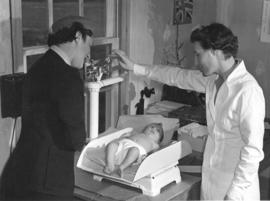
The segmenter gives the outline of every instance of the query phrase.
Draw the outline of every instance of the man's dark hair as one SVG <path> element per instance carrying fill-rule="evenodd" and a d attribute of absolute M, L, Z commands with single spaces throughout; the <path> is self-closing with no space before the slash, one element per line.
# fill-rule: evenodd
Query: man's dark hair
<path fill-rule="evenodd" d="M 219 23 L 213 23 L 209 25 L 200 27 L 196 29 L 191 33 L 190 40 L 192 43 L 197 42 L 199 42 L 202 48 L 208 50 L 208 49 L 219 50 L 223 51 L 225 58 L 229 58 L 231 56 L 236 57 L 238 50 L 238 40 L 237 36 L 234 35 L 231 30 L 224 25 Z"/>
<path fill-rule="evenodd" d="M 49 33 L 48 37 L 48 41 L 47 43 L 49 47 L 53 45 L 56 45 L 61 44 L 67 42 L 72 42 L 76 37 L 76 33 L 79 32 L 82 34 L 82 39 L 83 37 L 84 41 L 87 35 L 91 37 L 93 34 L 91 30 L 84 27 L 82 23 L 78 22 L 73 22 L 71 26 L 69 27 L 65 27 L 58 31 L 54 33 Z"/>

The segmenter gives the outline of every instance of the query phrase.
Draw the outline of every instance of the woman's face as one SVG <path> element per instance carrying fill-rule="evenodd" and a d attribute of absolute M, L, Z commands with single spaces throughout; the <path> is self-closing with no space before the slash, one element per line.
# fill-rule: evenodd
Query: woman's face
<path fill-rule="evenodd" d="M 208 76 L 217 73 L 217 67 L 218 67 L 216 58 L 214 50 L 211 49 L 207 50 L 203 49 L 198 41 L 193 43 L 195 55 L 195 64 L 198 68 L 203 74 L 204 76 Z"/>

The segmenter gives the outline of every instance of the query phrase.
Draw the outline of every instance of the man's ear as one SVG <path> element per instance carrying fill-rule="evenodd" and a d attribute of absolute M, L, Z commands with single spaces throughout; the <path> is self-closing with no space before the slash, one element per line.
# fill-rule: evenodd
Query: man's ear
<path fill-rule="evenodd" d="M 81 32 L 77 31 L 75 35 L 75 40 L 77 40 L 77 41 L 81 39 L 82 39 L 82 35 Z"/>

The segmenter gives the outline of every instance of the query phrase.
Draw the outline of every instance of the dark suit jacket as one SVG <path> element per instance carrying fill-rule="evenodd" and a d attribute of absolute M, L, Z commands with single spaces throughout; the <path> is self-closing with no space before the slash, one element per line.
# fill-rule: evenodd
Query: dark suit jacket
<path fill-rule="evenodd" d="M 7 163 L 2 174 L 1 185 L 2 194 L 9 196 L 9 194 L 18 195 L 23 195 L 30 191 L 54 194 L 57 195 L 70 195 L 73 193 L 74 179 L 74 152 L 81 149 L 84 143 L 86 135 L 85 131 L 84 114 L 84 91 L 83 84 L 78 69 L 72 67 L 68 65 L 52 50 L 48 50 L 43 57 L 36 62 L 26 75 L 26 79 L 24 83 L 23 100 L 22 128 L 20 138 L 14 151 Z"/>

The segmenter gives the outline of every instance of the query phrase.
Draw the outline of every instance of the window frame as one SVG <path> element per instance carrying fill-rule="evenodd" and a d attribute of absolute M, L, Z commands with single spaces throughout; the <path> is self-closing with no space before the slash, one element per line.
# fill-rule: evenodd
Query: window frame
<path fill-rule="evenodd" d="M 103 44 L 112 43 L 114 49 L 119 48 L 118 27 L 118 7 L 119 3 L 118 0 L 106 0 L 106 33 L 105 37 L 99 37 L 94 39 L 93 45 L 99 44 Z M 23 47 L 22 36 L 23 32 L 22 31 L 22 23 L 15 25 L 13 33 L 15 39 L 14 43 L 21 44 L 22 51 L 17 51 L 17 56 L 22 57 L 22 67 L 17 70 L 21 72 L 27 73 L 27 56 L 35 55 L 44 53 L 48 50 L 48 46 L 46 45 L 33 46 L 27 47 Z M 22 9 L 21 11 L 22 4 L 22 0 L 12 0 L 12 7 L 13 13 L 17 15 L 12 17 L 19 18 L 22 22 Z M 53 23 L 53 0 L 47 0 L 48 4 L 48 15 L 49 19 L 48 21 L 49 29 Z M 83 4 L 84 0 L 77 0 L 79 5 L 79 15 L 83 17 L 84 13 Z M 20 49 L 17 46 L 16 50 Z M 21 63 L 17 61 L 16 63 Z M 15 59 L 19 57 L 15 57 Z"/>

